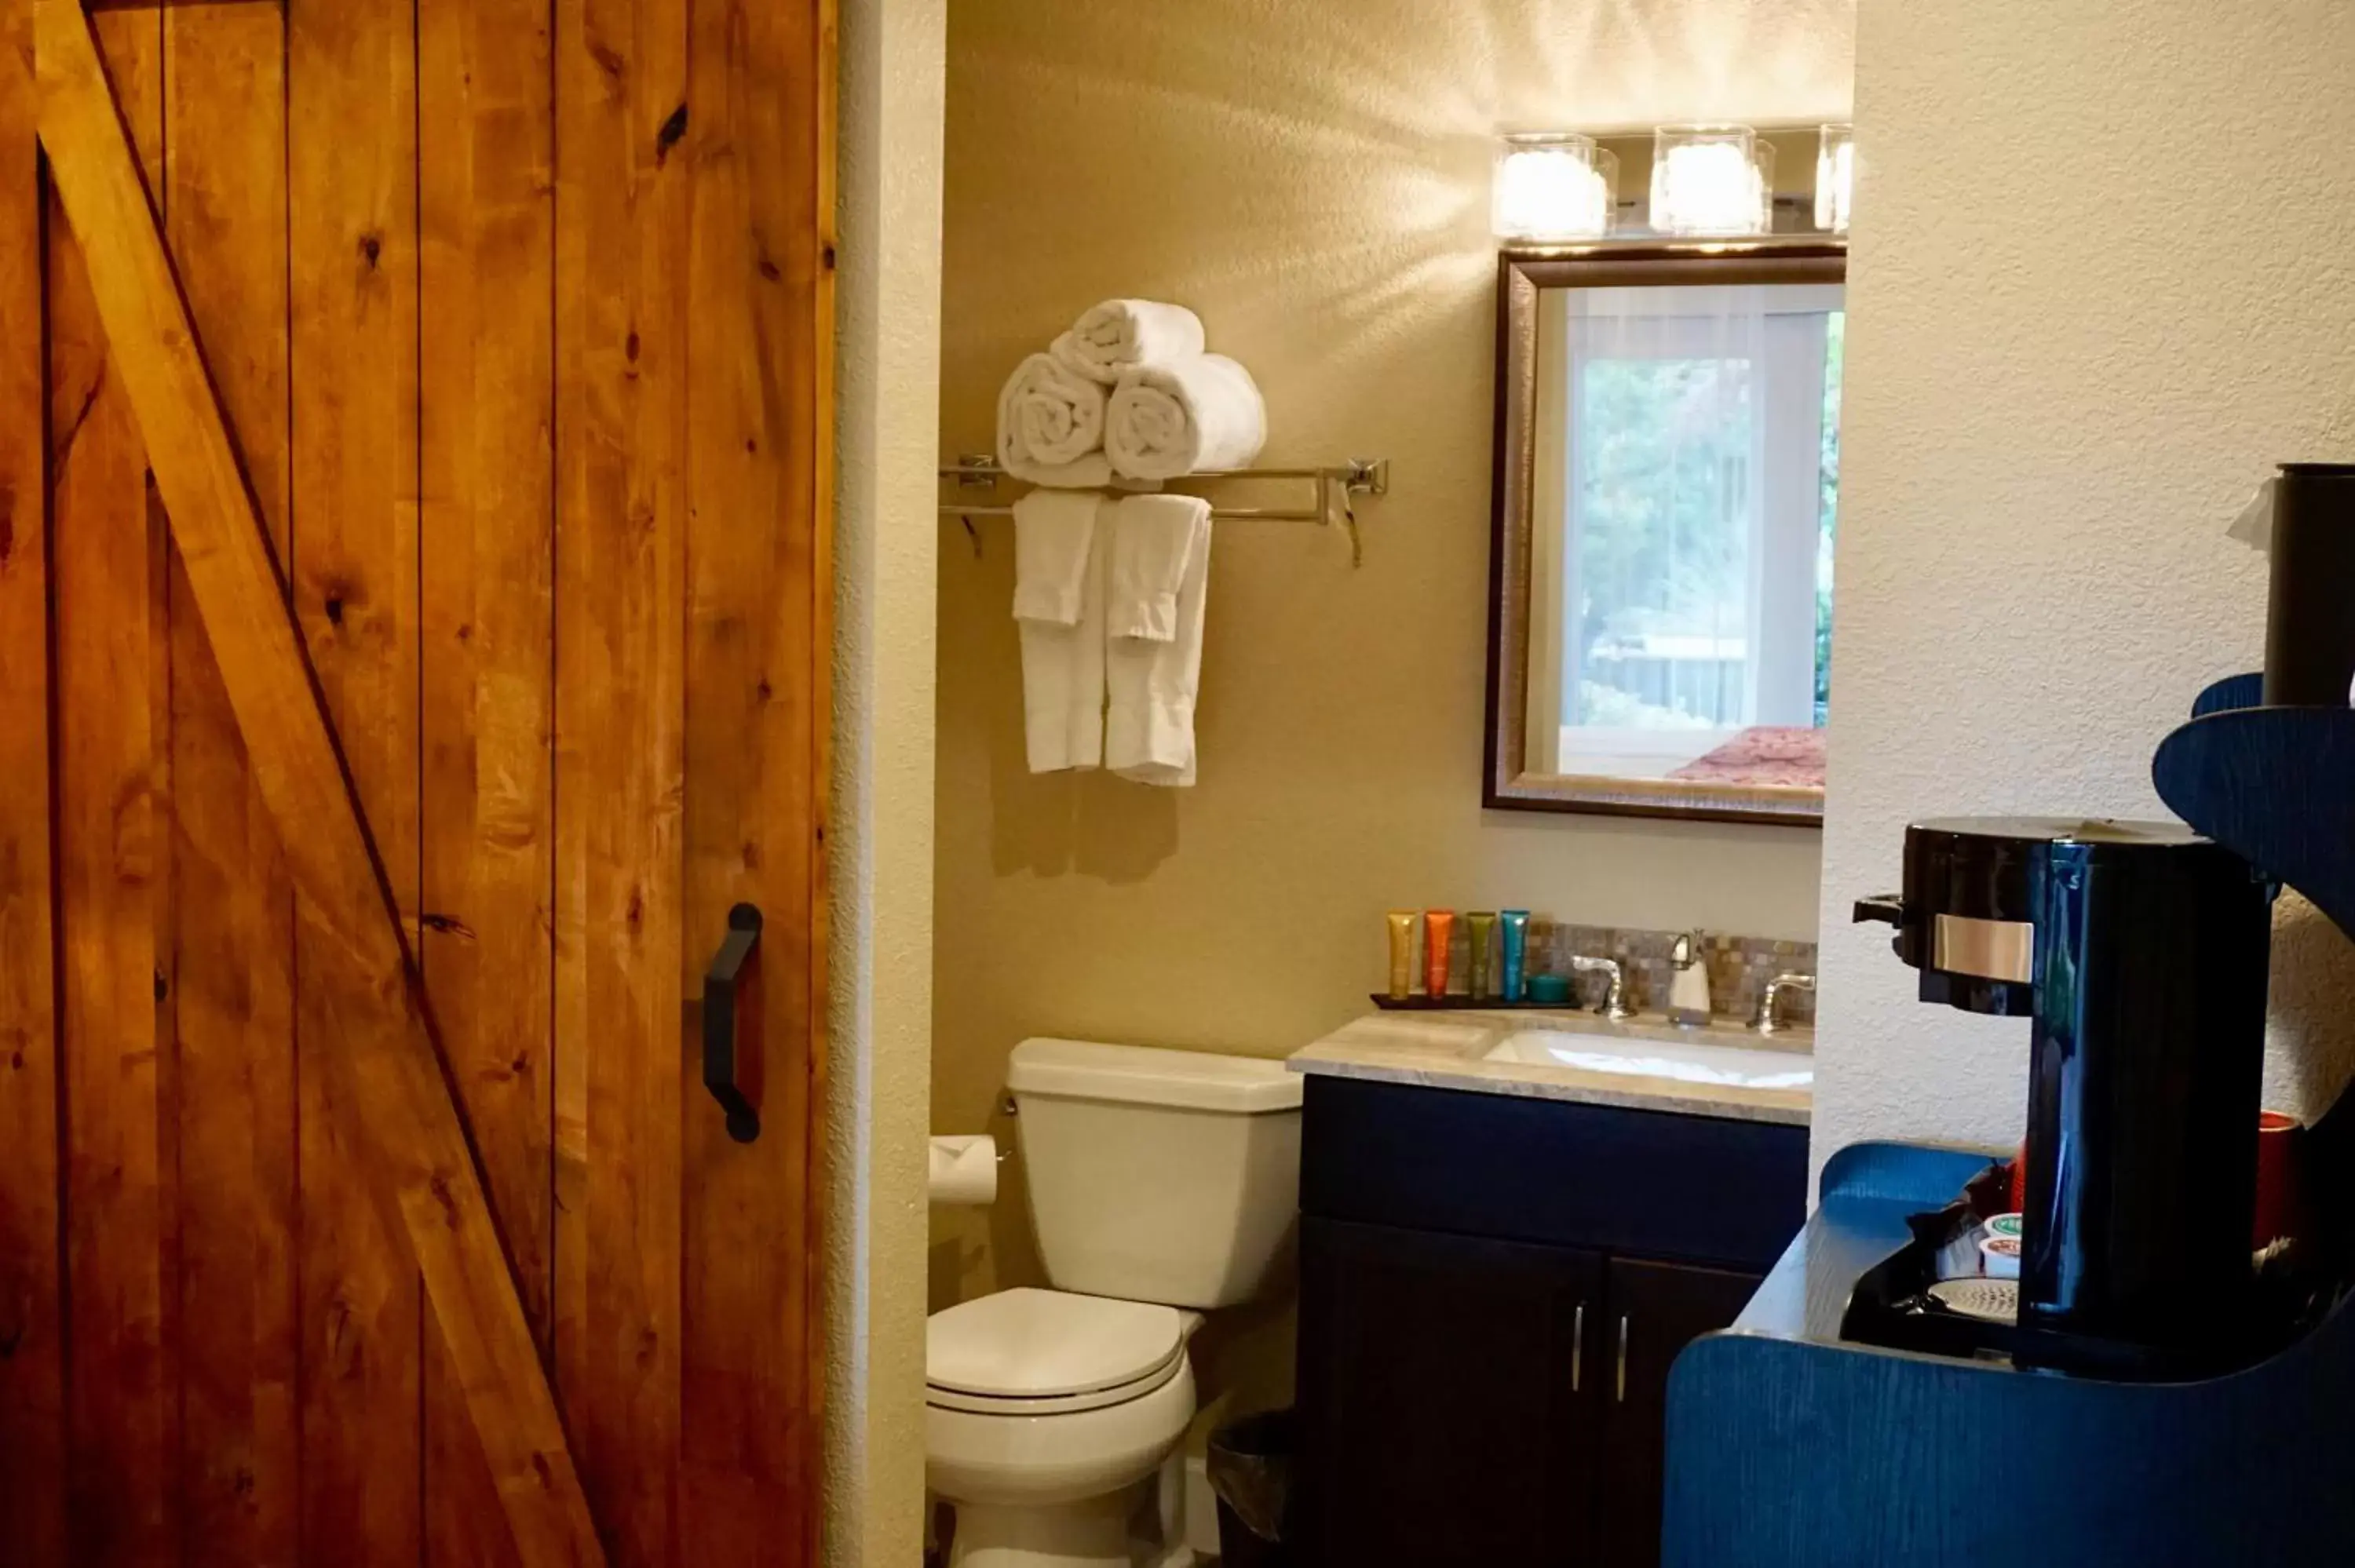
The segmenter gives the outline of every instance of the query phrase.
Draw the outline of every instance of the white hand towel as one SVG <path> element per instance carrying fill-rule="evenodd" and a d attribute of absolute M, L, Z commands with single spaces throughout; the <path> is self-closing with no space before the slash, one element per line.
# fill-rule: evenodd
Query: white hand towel
<path fill-rule="evenodd" d="M 1200 678 L 1211 532 L 1209 503 L 1198 497 L 1137 496 L 1112 503 L 1115 553 L 1121 551 L 1120 535 L 1133 526 L 1139 535 L 1138 559 L 1157 556 L 1167 535 L 1182 532 L 1182 547 L 1174 552 L 1182 563 L 1170 639 L 1111 638 L 1105 660 L 1109 703 L 1104 746 L 1105 765 L 1130 780 L 1167 787 L 1189 787 L 1197 779 L 1195 714 Z"/>
<path fill-rule="evenodd" d="M 1193 312 L 1178 305 L 1125 299 L 1108 301 L 1086 312 L 1070 331 L 1057 337 L 1050 352 L 1071 371 L 1109 387 L 1129 371 L 1169 364 L 1203 354 L 1207 338 L 1201 321 Z"/>
<path fill-rule="evenodd" d="M 1019 620 L 1060 627 L 1075 626 L 1082 618 L 1100 499 L 1090 492 L 1039 491 L 1024 497 L 1013 508 L 1016 547 L 1016 583 L 1012 613 Z"/>
<path fill-rule="evenodd" d="M 1013 506 L 1018 546 L 1016 602 L 1025 692 L 1027 758 L 1033 773 L 1099 768 L 1103 757 L 1106 675 L 1103 626 L 1106 529 L 1099 525 L 1101 496 L 1041 489 L 1023 497 Z M 1024 611 L 1034 607 L 1046 613 L 1034 618 Z"/>
<path fill-rule="evenodd" d="M 1248 466 L 1262 451 L 1266 439 L 1266 406 L 1254 380 L 1241 365 L 1222 355 L 1205 355 L 1168 366 L 1141 370 L 1124 377 L 1111 396 L 1103 440 L 1114 471 L 1125 478 L 1146 481 L 1171 480 L 1197 471 L 1238 469 Z"/>
<path fill-rule="evenodd" d="M 998 401 L 996 449 L 999 467 L 1015 477 L 1043 488 L 1097 489 L 1110 482 L 1110 468 L 1102 448 L 1107 403 L 1103 387 L 1072 372 L 1044 353 L 1028 355 L 1004 386 Z"/>
<path fill-rule="evenodd" d="M 1112 509 L 1106 613 L 1108 637 L 1168 643 L 1177 634 L 1180 597 L 1207 503 L 1195 497 L 1155 494 L 1134 497 Z"/>

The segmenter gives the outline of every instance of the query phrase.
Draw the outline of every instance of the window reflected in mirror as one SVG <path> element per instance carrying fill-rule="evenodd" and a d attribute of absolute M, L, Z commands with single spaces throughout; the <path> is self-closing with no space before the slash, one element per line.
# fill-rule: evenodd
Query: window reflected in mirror
<path fill-rule="evenodd" d="M 1657 282 L 1636 262 L 1550 261 L 1508 301 L 1506 412 L 1498 547 L 1512 554 L 1500 576 L 1498 708 L 1518 735 L 1492 736 L 1491 803 L 1783 819 L 1819 817 L 1828 718 L 1846 298 L 1838 260 L 1664 259 Z"/>

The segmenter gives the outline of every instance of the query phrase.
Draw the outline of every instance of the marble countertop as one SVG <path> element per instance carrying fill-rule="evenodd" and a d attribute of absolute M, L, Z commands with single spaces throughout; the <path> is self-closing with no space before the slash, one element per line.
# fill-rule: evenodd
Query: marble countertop
<path fill-rule="evenodd" d="M 1468 1091 L 1800 1126 L 1809 1124 L 1812 1105 L 1812 1030 L 1795 1029 L 1768 1039 L 1724 1021 L 1704 1029 L 1681 1028 L 1652 1016 L 1614 1023 L 1588 1012 L 1468 1011 L 1440 1012 L 1377 1012 L 1355 1021 L 1291 1056 L 1291 1071 Z"/>

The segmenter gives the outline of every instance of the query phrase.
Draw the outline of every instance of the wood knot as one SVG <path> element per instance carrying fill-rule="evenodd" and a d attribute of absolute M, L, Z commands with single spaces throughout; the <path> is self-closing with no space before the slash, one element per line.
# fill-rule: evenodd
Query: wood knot
<path fill-rule="evenodd" d="M 626 359 L 633 366 L 638 363 L 642 353 L 642 340 L 639 333 L 634 329 L 627 334 L 624 346 Z"/>
<path fill-rule="evenodd" d="M 159 969 L 155 973 L 153 985 L 154 1000 L 159 1003 L 166 1000 L 169 992 L 168 978 Z"/>
<path fill-rule="evenodd" d="M 832 270 L 837 265 L 837 249 L 832 243 L 828 243 L 822 249 L 822 264 L 827 270 Z"/>
<path fill-rule="evenodd" d="M 781 281 L 783 276 L 782 270 L 776 263 L 764 254 L 758 261 L 758 270 L 762 277 L 768 281 L 774 282 Z"/>
<path fill-rule="evenodd" d="M 656 141 L 656 155 L 658 164 L 666 161 L 669 154 L 684 137 L 688 126 L 688 107 L 683 101 L 665 122 L 658 131 Z"/>
<path fill-rule="evenodd" d="M 363 236 L 359 244 L 360 253 L 368 266 L 372 270 L 378 267 L 381 260 L 383 245 L 380 236 L 371 233 Z"/>
<path fill-rule="evenodd" d="M 323 606 L 325 615 L 331 625 L 338 627 L 343 625 L 345 619 L 345 601 L 340 595 L 330 595 L 325 599 Z"/>

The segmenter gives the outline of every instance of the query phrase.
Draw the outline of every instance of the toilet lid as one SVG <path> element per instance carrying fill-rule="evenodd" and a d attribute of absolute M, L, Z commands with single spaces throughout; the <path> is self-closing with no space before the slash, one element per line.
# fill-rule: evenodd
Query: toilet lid
<path fill-rule="evenodd" d="M 928 1324 L 928 1383 L 937 1389 L 996 1399 L 1050 1399 L 1124 1388 L 1167 1372 L 1184 1353 L 1183 1315 L 1174 1308 L 1018 1287 L 933 1314 Z"/>

